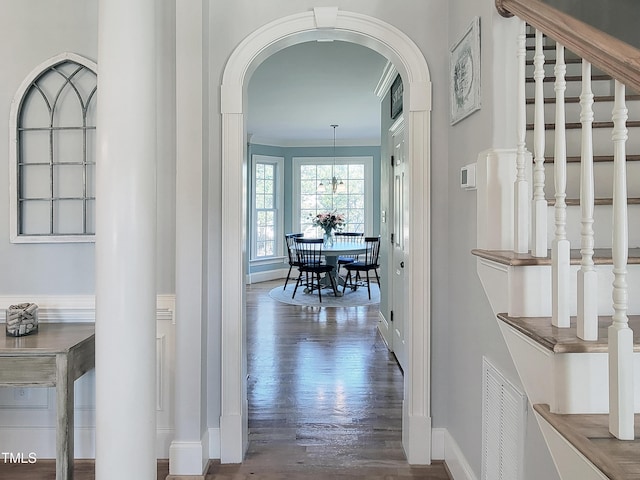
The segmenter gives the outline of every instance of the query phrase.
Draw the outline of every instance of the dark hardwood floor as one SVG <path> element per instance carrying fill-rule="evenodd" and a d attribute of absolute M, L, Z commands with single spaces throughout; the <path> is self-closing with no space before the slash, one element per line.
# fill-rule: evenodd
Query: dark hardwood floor
<path fill-rule="evenodd" d="M 403 479 L 450 480 L 444 464 L 439 462 L 429 466 L 412 467 L 407 464 L 401 444 L 402 372 L 377 332 L 378 307 L 332 308 L 318 308 L 286 305 L 272 300 L 268 294 L 271 288 L 283 284 L 279 281 L 252 285 L 247 288 L 247 343 L 249 378 L 248 386 L 250 443 L 245 461 L 238 465 L 211 464 L 207 480 L 276 479 L 338 480 L 359 479 L 376 480 Z M 0 464 L 0 478 L 13 480 L 54 479 L 51 475 L 27 473 L 29 466 L 13 470 L 10 475 Z M 92 470 L 82 472 L 77 470 L 76 480 L 93 480 Z M 167 474 L 166 463 L 159 464 L 158 479 Z"/>

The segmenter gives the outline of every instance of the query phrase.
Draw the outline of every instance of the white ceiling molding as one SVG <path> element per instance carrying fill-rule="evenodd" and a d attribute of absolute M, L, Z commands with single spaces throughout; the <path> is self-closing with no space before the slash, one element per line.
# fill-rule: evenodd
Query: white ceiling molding
<path fill-rule="evenodd" d="M 391 87 L 392 84 L 398 74 L 398 72 L 394 65 L 390 62 L 388 62 L 383 73 L 375 90 L 375 94 L 379 97 L 380 101 L 382 101 Z"/>

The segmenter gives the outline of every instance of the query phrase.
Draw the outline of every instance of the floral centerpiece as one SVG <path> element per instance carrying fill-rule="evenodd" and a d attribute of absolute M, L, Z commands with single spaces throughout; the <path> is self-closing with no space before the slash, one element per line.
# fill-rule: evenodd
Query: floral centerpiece
<path fill-rule="evenodd" d="M 311 215 L 312 219 L 312 226 L 321 227 L 324 231 L 324 243 L 328 246 L 333 245 L 334 234 L 333 234 L 334 230 L 341 230 L 345 222 L 345 215 L 335 212 L 328 212 L 320 213 L 315 216 Z"/>

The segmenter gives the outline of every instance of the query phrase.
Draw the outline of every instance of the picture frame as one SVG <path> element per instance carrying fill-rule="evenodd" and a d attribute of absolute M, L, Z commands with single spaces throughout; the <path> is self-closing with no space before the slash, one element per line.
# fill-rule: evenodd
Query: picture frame
<path fill-rule="evenodd" d="M 395 119 L 402 113 L 403 109 L 403 85 L 402 80 L 399 74 L 398 74 L 392 85 L 390 90 L 391 104 L 391 119 Z"/>
<path fill-rule="evenodd" d="M 459 41 L 452 46 L 450 52 L 450 120 L 452 126 L 481 108 L 481 85 L 480 32 L 480 18 L 475 16 Z"/>

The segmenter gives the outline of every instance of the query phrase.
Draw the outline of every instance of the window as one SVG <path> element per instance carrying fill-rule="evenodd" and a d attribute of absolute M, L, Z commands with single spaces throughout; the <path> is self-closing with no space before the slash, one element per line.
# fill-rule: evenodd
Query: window
<path fill-rule="evenodd" d="M 372 210 L 371 206 L 373 186 L 372 173 L 373 157 L 335 158 L 335 170 L 333 158 L 294 158 L 296 182 L 295 210 L 297 217 L 294 221 L 299 227 L 299 231 L 311 236 L 321 237 L 322 233 L 319 228 L 312 226 L 312 219 L 317 213 L 335 211 L 344 214 L 346 219 L 345 231 L 351 231 L 369 233 L 372 223 Z M 334 193 L 331 186 L 333 177 L 344 183 L 344 191 Z M 318 192 L 318 186 L 321 183 L 326 186 L 324 192 Z"/>
<path fill-rule="evenodd" d="M 283 221 L 282 195 L 281 191 L 283 171 L 283 158 L 258 155 L 253 155 L 253 173 L 252 178 L 253 196 L 252 220 L 253 218 L 251 257 L 254 260 L 274 258 L 282 255 Z"/>
<path fill-rule="evenodd" d="M 11 241 L 16 242 L 64 242 L 92 241 L 95 233 L 95 150 L 97 69 L 95 63 L 76 55 L 67 53 L 51 59 L 38 67 L 25 79 L 14 99 L 11 112 L 11 173 L 10 180 L 11 204 Z"/>

